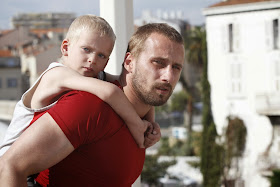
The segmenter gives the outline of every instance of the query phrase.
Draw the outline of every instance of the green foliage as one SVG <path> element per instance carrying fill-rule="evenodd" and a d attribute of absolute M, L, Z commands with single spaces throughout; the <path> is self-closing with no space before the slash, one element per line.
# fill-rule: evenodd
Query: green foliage
<path fill-rule="evenodd" d="M 159 155 L 172 156 L 188 156 L 187 152 L 188 148 L 188 144 L 183 140 L 175 140 L 177 141 L 173 144 L 175 145 L 170 146 L 169 142 L 169 138 L 165 137 L 164 137 L 160 139 L 161 145 L 159 149 L 158 148 L 158 153 Z"/>
<path fill-rule="evenodd" d="M 228 124 L 227 128 L 225 132 L 225 142 L 223 143 L 224 153 L 222 162 L 223 164 L 223 182 L 225 186 L 229 185 L 230 183 L 234 183 L 236 179 L 237 179 L 241 176 L 236 175 L 234 178 L 232 174 L 231 174 L 229 179 L 229 172 L 231 169 L 233 160 L 234 158 L 237 162 L 239 157 L 242 157 L 243 153 L 245 149 L 247 132 L 246 127 L 243 121 L 237 117 L 233 118 L 232 117 L 228 117 Z M 238 165 L 237 168 L 235 169 L 238 169 Z"/>
<path fill-rule="evenodd" d="M 201 42 L 201 59 L 203 63 L 202 87 L 202 100 L 203 104 L 202 119 L 203 128 L 201 146 L 200 152 L 201 154 L 201 158 L 200 169 L 202 173 L 203 177 L 203 187 L 214 187 L 219 186 L 221 176 L 222 172 L 222 166 L 221 164 L 223 151 L 223 147 L 216 143 L 217 134 L 215 125 L 213 120 L 211 108 L 210 93 L 210 85 L 208 81 L 207 66 L 207 56 L 206 37 L 206 33 L 203 29 L 198 30 L 197 28 L 195 32 L 199 32 L 201 33 L 197 36 L 201 37 L 199 41 Z"/>
<path fill-rule="evenodd" d="M 224 153 L 223 147 L 217 144 L 216 143 L 216 137 L 217 135 L 215 125 L 212 121 L 211 123 L 205 132 L 205 135 L 203 135 L 203 141 L 205 141 L 203 148 L 201 151 L 201 171 L 203 175 L 203 185 L 204 187 L 208 187 L 219 186 L 221 176 L 222 172 L 222 162 L 223 151 Z"/>
<path fill-rule="evenodd" d="M 202 133 L 200 132 L 192 132 L 192 145 L 194 153 L 194 155 L 199 156 L 201 156 L 201 152 L 200 151 L 202 150 L 200 150 L 202 138 Z"/>
<path fill-rule="evenodd" d="M 158 156 L 156 155 L 146 155 L 144 166 L 141 175 L 141 181 L 142 181 L 150 185 L 157 185 L 158 183 L 158 179 L 166 174 L 166 171 L 169 166 L 176 164 L 176 161 L 174 160 L 167 162 L 158 162 Z"/>
<path fill-rule="evenodd" d="M 169 112 L 170 111 L 169 107 L 170 108 L 167 103 L 166 104 L 159 106 L 157 106 L 155 107 L 155 111 L 156 115 L 160 114 L 159 115 L 164 112 Z"/>
<path fill-rule="evenodd" d="M 266 177 L 268 178 L 271 184 L 271 187 L 279 187 L 280 185 L 280 169 L 275 169 L 277 170 L 273 170 L 273 175 L 271 176 Z"/>
<path fill-rule="evenodd" d="M 171 103 L 171 111 L 184 111 L 186 108 L 188 97 L 188 95 L 186 91 L 182 90 L 182 91 L 172 94 Z"/>
<path fill-rule="evenodd" d="M 159 149 L 158 150 L 158 154 L 161 155 L 172 155 L 172 151 L 169 145 L 169 139 L 166 137 L 162 137 L 160 140 L 161 145 Z"/>
<path fill-rule="evenodd" d="M 236 117 L 233 119 L 228 118 L 228 125 L 226 131 L 226 150 L 227 160 L 228 164 L 230 164 L 232 160 L 233 157 L 240 157 L 242 156 L 245 149 L 247 132 L 246 127 L 241 119 L 240 119 Z"/>

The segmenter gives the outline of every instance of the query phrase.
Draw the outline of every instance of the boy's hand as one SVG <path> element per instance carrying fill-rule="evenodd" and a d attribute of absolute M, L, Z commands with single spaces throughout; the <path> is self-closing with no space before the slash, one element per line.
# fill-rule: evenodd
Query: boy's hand
<path fill-rule="evenodd" d="M 150 147 L 159 141 L 161 137 L 161 133 L 159 124 L 155 122 L 152 122 L 152 128 L 149 127 L 146 132 L 145 135 L 144 145 L 146 149 L 147 148 Z"/>
<path fill-rule="evenodd" d="M 138 129 L 136 128 L 131 130 L 131 132 L 136 142 L 140 149 L 141 148 L 146 148 L 146 146 L 144 144 L 146 138 L 145 137 L 148 131 L 152 131 L 153 127 L 152 123 L 148 121 L 144 120 L 142 120 L 142 124 L 141 125 Z"/>

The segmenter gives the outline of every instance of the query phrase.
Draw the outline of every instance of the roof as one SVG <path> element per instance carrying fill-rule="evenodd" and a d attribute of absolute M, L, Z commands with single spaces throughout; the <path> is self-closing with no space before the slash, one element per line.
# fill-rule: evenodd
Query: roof
<path fill-rule="evenodd" d="M 0 57 L 12 57 L 13 56 L 11 50 L 0 50 Z"/>
<path fill-rule="evenodd" d="M 213 5 L 209 6 L 209 8 L 215 7 L 226 6 L 234 5 L 245 4 L 254 3 L 263 2 L 267 2 L 272 1 L 270 2 L 276 1 L 280 1 L 278 0 L 226 0 L 221 2 L 220 2 Z"/>
<path fill-rule="evenodd" d="M 30 32 L 39 36 L 43 36 L 41 35 L 46 34 L 49 32 L 62 33 L 66 33 L 68 30 L 68 28 L 50 28 L 46 29 L 31 29 Z"/>
<path fill-rule="evenodd" d="M 13 31 L 14 30 L 9 29 L 11 30 L 0 30 L 0 36 L 7 34 Z"/>

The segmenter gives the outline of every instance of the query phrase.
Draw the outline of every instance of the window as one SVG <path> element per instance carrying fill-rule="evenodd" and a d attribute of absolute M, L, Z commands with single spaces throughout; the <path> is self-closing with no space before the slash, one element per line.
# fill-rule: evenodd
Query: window
<path fill-rule="evenodd" d="M 242 91 L 242 81 L 241 76 L 242 78 L 242 72 L 241 63 L 233 62 L 235 63 L 231 63 L 230 68 L 230 74 L 231 86 L 230 90 L 232 94 L 240 94 Z"/>
<path fill-rule="evenodd" d="M 233 52 L 233 24 L 229 24 L 228 27 L 228 34 L 229 38 L 228 36 L 229 42 L 229 44 L 228 42 L 229 46 L 229 52 Z"/>
<path fill-rule="evenodd" d="M 7 87 L 10 88 L 16 88 L 17 86 L 17 79 L 15 78 L 8 78 L 7 81 Z"/>
<path fill-rule="evenodd" d="M 274 75 L 274 86 L 273 86 L 275 91 L 279 92 L 280 90 L 280 63 L 279 59 L 278 59 L 274 61 L 274 69 L 273 67 Z"/>
<path fill-rule="evenodd" d="M 62 41 L 64 39 L 63 34 L 59 34 L 59 40 Z"/>
<path fill-rule="evenodd" d="M 273 20 L 273 49 L 277 49 L 279 48 L 278 44 L 279 45 L 278 43 L 279 37 L 279 26 L 278 19 L 274 19 L 276 20 Z"/>

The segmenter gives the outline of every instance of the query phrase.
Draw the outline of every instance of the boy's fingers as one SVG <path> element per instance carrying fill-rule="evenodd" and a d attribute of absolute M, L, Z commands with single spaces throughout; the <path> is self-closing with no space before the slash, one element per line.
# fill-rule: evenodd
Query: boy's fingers
<path fill-rule="evenodd" d="M 155 135 L 160 134 L 161 137 L 160 127 L 158 123 L 154 122 L 152 123 L 153 127 L 153 132 L 151 133 Z"/>

